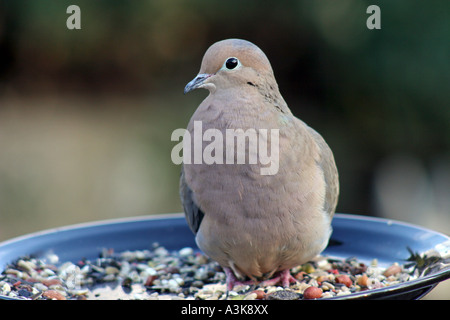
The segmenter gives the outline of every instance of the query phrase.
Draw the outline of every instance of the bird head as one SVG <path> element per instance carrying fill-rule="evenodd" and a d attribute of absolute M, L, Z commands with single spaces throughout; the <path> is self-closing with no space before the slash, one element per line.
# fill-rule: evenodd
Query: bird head
<path fill-rule="evenodd" d="M 256 86 L 263 79 L 274 79 L 272 68 L 268 59 L 261 49 L 249 41 L 238 39 L 228 39 L 217 42 L 210 46 L 204 55 L 198 75 L 191 81 L 186 86 L 184 90 L 185 94 L 197 88 L 203 88 L 208 90 L 213 93 L 216 89 L 225 88 L 235 85 L 239 85 L 246 84 Z"/>

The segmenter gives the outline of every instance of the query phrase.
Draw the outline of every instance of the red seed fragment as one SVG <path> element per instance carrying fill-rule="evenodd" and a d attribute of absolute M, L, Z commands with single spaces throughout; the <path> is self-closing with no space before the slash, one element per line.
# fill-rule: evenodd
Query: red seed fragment
<path fill-rule="evenodd" d="M 146 286 L 152 286 L 155 279 L 157 279 L 157 276 L 155 275 L 149 275 L 146 280 L 145 285 Z"/>
<path fill-rule="evenodd" d="M 365 274 L 362 275 L 362 276 L 358 278 L 357 283 L 359 285 L 364 287 L 368 287 L 370 283 L 368 276 Z"/>
<path fill-rule="evenodd" d="M 266 294 L 263 290 L 255 290 L 251 292 L 256 294 L 256 299 L 260 300 L 265 298 Z"/>
<path fill-rule="evenodd" d="M 337 276 L 335 279 L 336 283 L 344 284 L 345 286 L 350 287 L 351 287 L 352 283 L 352 281 L 348 275 L 342 275 L 344 274 Z"/>
<path fill-rule="evenodd" d="M 301 271 L 299 272 L 294 276 L 296 280 L 300 280 L 299 281 L 303 280 L 304 276 L 306 273 L 307 272 Z"/>
<path fill-rule="evenodd" d="M 55 290 L 47 290 L 41 295 L 44 297 L 48 299 L 65 300 L 67 299 L 62 295 L 62 294 Z"/>
<path fill-rule="evenodd" d="M 400 273 L 402 270 L 402 268 L 397 264 L 393 264 L 385 270 L 383 274 L 385 277 L 389 277 L 396 274 Z"/>
<path fill-rule="evenodd" d="M 328 271 L 328 272 L 336 275 L 340 273 L 339 272 L 337 269 L 331 269 L 329 270 Z"/>
<path fill-rule="evenodd" d="M 55 278 L 53 279 L 46 279 L 41 282 L 46 286 L 49 287 L 53 285 L 61 285 L 62 283 L 60 279 Z"/>
<path fill-rule="evenodd" d="M 313 286 L 306 288 L 303 294 L 304 299 L 316 299 L 321 297 L 323 292 L 320 288 Z"/>

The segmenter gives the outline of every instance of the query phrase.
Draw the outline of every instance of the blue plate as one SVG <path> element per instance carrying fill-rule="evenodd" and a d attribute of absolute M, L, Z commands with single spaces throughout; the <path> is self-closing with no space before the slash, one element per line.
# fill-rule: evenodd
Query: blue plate
<path fill-rule="evenodd" d="M 53 253 L 59 257 L 59 261 L 69 261 L 76 262 L 83 258 L 96 259 L 103 248 L 112 248 L 117 252 L 128 250 L 141 250 L 150 248 L 152 243 L 158 242 L 169 250 L 176 250 L 185 247 L 197 248 L 193 235 L 189 229 L 182 214 L 170 214 L 95 222 L 59 228 L 31 234 L 0 243 L 0 273 L 12 262 L 23 256 L 30 255 L 41 258 Z M 333 233 L 329 245 L 322 254 L 337 258 L 345 258 L 354 257 L 366 263 L 376 258 L 381 265 L 388 266 L 395 262 L 402 264 L 411 256 L 408 248 L 417 253 L 433 252 L 448 260 L 450 253 L 450 238 L 437 232 L 417 226 L 396 221 L 354 215 L 336 214 L 333 220 Z M 450 265 L 432 271 L 430 274 L 410 281 L 382 288 L 360 292 L 335 298 L 342 299 L 418 299 L 430 291 L 441 281 L 450 278 Z"/>

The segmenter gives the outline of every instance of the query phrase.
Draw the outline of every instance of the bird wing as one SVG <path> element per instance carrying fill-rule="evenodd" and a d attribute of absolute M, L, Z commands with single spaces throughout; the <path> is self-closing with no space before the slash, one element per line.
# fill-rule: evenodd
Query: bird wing
<path fill-rule="evenodd" d="M 313 129 L 308 126 L 308 130 L 318 146 L 320 150 L 320 157 L 318 161 L 318 164 L 323 171 L 325 181 L 326 185 L 326 190 L 324 207 L 324 211 L 330 215 L 330 219 L 333 216 L 337 205 L 339 193 L 339 181 L 337 167 L 336 167 L 333 154 L 330 148 L 325 141 L 322 136 Z"/>
<path fill-rule="evenodd" d="M 185 180 L 183 166 L 181 170 L 179 192 L 180 190 L 180 195 L 185 214 L 186 219 L 190 228 L 195 235 L 198 231 L 201 223 L 204 216 L 204 214 L 194 200 L 194 194 L 188 185 Z"/>

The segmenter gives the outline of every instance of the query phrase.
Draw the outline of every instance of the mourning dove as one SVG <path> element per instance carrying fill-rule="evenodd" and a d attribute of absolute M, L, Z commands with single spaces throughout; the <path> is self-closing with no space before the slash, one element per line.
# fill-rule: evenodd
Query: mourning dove
<path fill-rule="evenodd" d="M 212 128 L 226 137 L 226 129 L 245 130 L 253 128 L 259 137 L 269 136 L 268 130 L 278 130 L 279 138 L 268 141 L 278 142 L 278 162 L 273 174 L 262 174 L 260 170 L 268 164 L 246 162 L 242 163 L 227 163 L 225 151 L 222 160 L 217 163 L 193 162 L 183 163 L 180 181 L 180 194 L 188 225 L 196 236 L 196 243 L 203 252 L 221 265 L 226 274 L 228 291 L 237 283 L 259 282 L 263 285 L 280 283 L 285 287 L 295 280 L 290 273 L 290 269 L 311 260 L 326 247 L 332 231 L 331 222 L 337 203 L 339 191 L 338 173 L 332 152 L 322 137 L 315 131 L 293 115 L 280 93 L 269 61 L 264 52 L 251 42 L 238 39 L 228 39 L 213 44 L 204 54 L 199 74 L 183 89 L 186 93 L 198 88 L 208 89 L 209 93 L 194 113 L 186 130 L 194 138 L 195 122 L 201 121 L 203 132 Z M 201 141 L 201 151 L 205 151 L 209 141 Z M 253 149 L 247 144 L 245 148 L 247 158 Z M 222 151 L 232 142 L 224 141 Z M 192 148 L 197 141 L 192 141 Z"/>

